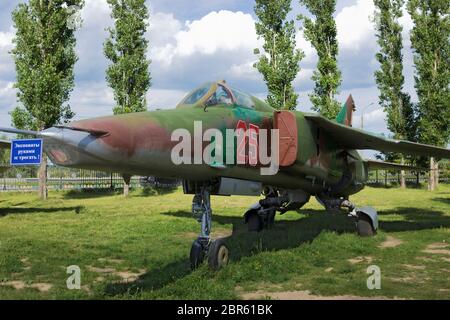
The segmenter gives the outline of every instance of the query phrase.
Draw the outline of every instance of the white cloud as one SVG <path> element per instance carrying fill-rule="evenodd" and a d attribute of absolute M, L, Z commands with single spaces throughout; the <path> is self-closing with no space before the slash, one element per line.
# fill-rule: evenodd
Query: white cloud
<path fill-rule="evenodd" d="M 371 18 L 374 12 L 374 5 L 372 0 L 358 0 L 356 4 L 343 8 L 335 17 L 338 33 L 338 40 L 341 50 L 363 50 L 367 49 L 367 45 L 372 46 L 375 44 L 373 23 Z"/>
<path fill-rule="evenodd" d="M 157 13 L 152 14 L 149 22 L 149 33 L 150 47 L 163 47 L 169 44 L 175 44 L 175 35 L 180 31 L 182 27 L 182 23 L 174 17 L 173 13 L 161 13 L 157 12 Z"/>
<path fill-rule="evenodd" d="M 159 89 L 150 89 L 147 95 L 148 108 L 149 110 L 162 109 L 170 109 L 175 107 L 182 99 L 187 93 L 183 90 Z"/>
<path fill-rule="evenodd" d="M 317 55 L 315 50 L 312 46 L 310 42 L 305 39 L 304 32 L 303 30 L 298 30 L 296 34 L 296 49 L 300 49 L 304 52 L 305 56 L 303 60 L 302 59 L 302 63 L 314 63 L 317 58 Z"/>
<path fill-rule="evenodd" d="M 0 31 L 0 49 L 3 50 L 7 50 L 12 48 L 12 42 L 15 33 L 12 27 L 10 27 L 10 30 L 5 32 L 6 31 Z"/>
<path fill-rule="evenodd" d="M 171 42 L 169 37 L 165 37 L 166 40 L 163 45 L 154 47 L 152 51 L 152 60 L 160 62 L 169 65 L 174 59 L 181 58 L 185 58 L 195 54 L 204 55 L 213 55 L 219 51 L 226 52 L 238 51 L 242 49 L 252 53 L 254 48 L 258 47 L 259 43 L 257 39 L 253 17 L 249 14 L 245 14 L 241 12 L 233 12 L 225 10 L 217 11 L 213 11 L 198 20 L 185 22 L 184 28 L 179 29 L 180 23 L 175 20 L 172 15 L 166 15 L 162 17 L 169 21 L 168 28 L 174 34 Z M 157 23 L 158 19 L 154 23 L 154 29 L 150 31 L 150 38 L 155 37 L 153 34 L 158 31 Z"/>
<path fill-rule="evenodd" d="M 253 49 L 258 45 L 255 35 L 256 35 L 254 21 L 251 15 L 240 12 L 234 12 L 224 10 L 217 12 L 213 11 L 200 19 L 193 22 L 186 22 L 187 30 L 179 32 L 175 37 L 177 41 L 176 53 L 183 56 L 190 55 L 197 53 L 212 54 L 219 50 L 223 50 L 232 51 L 240 48 Z"/>

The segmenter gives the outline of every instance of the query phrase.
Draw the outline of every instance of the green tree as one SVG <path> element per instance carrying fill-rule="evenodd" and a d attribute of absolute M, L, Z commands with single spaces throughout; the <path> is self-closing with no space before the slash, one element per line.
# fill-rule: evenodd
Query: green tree
<path fill-rule="evenodd" d="M 398 21 L 402 16 L 402 8 L 404 4 L 404 0 L 374 0 L 375 10 L 374 20 L 377 40 L 380 49 L 376 56 L 376 60 L 381 64 L 379 70 L 375 71 L 375 79 L 380 92 L 379 97 L 380 104 L 384 109 L 387 114 L 387 127 L 394 135 L 395 139 L 415 139 L 416 123 L 413 107 L 408 94 L 403 92 L 404 78 L 403 74 L 402 35 L 402 27 Z M 390 160 L 399 159 L 401 163 L 404 163 L 404 156 L 397 154 L 390 154 Z M 406 187 L 404 171 L 401 171 L 400 180 L 400 184 L 402 188 Z"/>
<path fill-rule="evenodd" d="M 109 85 L 113 90 L 116 103 L 113 114 L 117 114 L 146 111 L 146 93 L 151 84 L 151 79 L 149 71 L 150 60 L 146 56 L 148 41 L 145 37 L 148 24 L 149 13 L 144 0 L 107 0 L 112 10 L 111 17 L 115 20 L 114 27 L 109 29 L 110 34 L 104 45 L 104 50 L 106 57 L 113 63 L 107 68 L 106 75 L 106 79 Z"/>
<path fill-rule="evenodd" d="M 104 45 L 104 52 L 106 56 L 112 63 L 106 70 L 106 79 L 110 87 L 113 89 L 116 105 L 113 110 L 114 114 L 118 114 L 144 111 L 147 109 L 146 102 L 146 93 L 151 84 L 151 79 L 149 71 L 150 60 L 146 57 L 148 41 L 145 37 L 148 25 L 149 14 L 144 0 L 107 0 L 112 10 L 111 16 L 114 20 L 114 28 L 109 28 L 109 36 Z M 128 195 L 131 176 L 124 174 L 124 196 Z"/>
<path fill-rule="evenodd" d="M 300 0 L 300 4 L 304 4 L 314 17 L 314 20 L 303 15 L 299 15 L 298 19 L 302 21 L 305 38 L 309 41 L 316 50 L 319 58 L 317 65 L 317 69 L 313 74 L 312 79 L 315 83 L 314 93 L 309 96 L 313 105 L 313 109 L 330 119 L 335 119 L 340 110 L 340 104 L 335 100 L 335 96 L 341 83 L 341 73 L 338 68 L 337 61 L 338 50 L 337 31 L 336 25 L 333 14 L 335 12 L 336 0 L 324 0 L 320 1 L 314 0 Z"/>
<path fill-rule="evenodd" d="M 450 17 L 450 2 L 446 0 L 408 0 L 407 9 L 414 23 L 411 33 L 411 42 L 414 53 L 415 77 L 415 86 L 419 100 L 418 104 L 419 122 L 418 135 L 421 142 L 445 147 L 449 142 L 450 130 Z M 433 190 L 438 180 L 438 163 L 431 157 L 430 162 L 430 170 L 429 189 Z"/>
<path fill-rule="evenodd" d="M 298 95 L 294 91 L 292 83 L 300 70 L 299 63 L 304 56 L 303 52 L 296 48 L 294 20 L 287 21 L 287 16 L 291 9 L 291 0 L 257 0 L 254 8 L 258 21 L 255 25 L 258 38 L 264 38 L 264 43 L 263 48 L 265 53 L 260 55 L 259 59 L 254 66 L 262 74 L 268 89 L 267 103 L 275 109 L 288 109 L 293 110 L 296 108 Z M 259 49 L 256 49 L 254 53 L 259 54 Z"/>
<path fill-rule="evenodd" d="M 16 32 L 12 54 L 14 58 L 17 75 L 15 86 L 18 90 L 17 94 L 19 105 L 11 113 L 13 126 L 20 129 L 43 130 L 56 124 L 66 122 L 75 116 L 67 102 L 74 87 L 74 66 L 77 60 L 75 49 L 76 40 L 75 35 L 76 27 L 73 23 L 74 14 L 84 5 L 84 0 L 30 0 L 29 2 L 19 4 L 12 14 L 13 21 Z M 44 155 L 39 172 L 39 192 L 42 199 L 47 199 L 46 179 L 47 175 L 47 159 Z"/>

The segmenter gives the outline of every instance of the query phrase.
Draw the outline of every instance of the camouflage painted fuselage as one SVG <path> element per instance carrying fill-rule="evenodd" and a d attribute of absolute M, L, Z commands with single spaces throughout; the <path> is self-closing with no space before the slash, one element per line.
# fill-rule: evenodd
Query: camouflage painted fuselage
<path fill-rule="evenodd" d="M 254 97 L 255 104 L 254 110 L 237 105 L 220 104 L 205 108 L 196 105 L 179 107 L 174 109 L 113 116 L 90 119 L 71 123 L 69 127 L 80 130 L 73 130 L 66 128 L 51 128 L 46 131 L 45 150 L 54 163 L 65 166 L 116 172 L 133 175 L 155 175 L 161 177 L 172 177 L 195 181 L 204 181 L 220 177 L 225 177 L 256 181 L 282 189 L 300 189 L 312 194 L 318 194 L 333 187 L 337 196 L 345 196 L 355 193 L 362 189 L 367 176 L 367 169 L 357 151 L 346 151 L 337 148 L 332 137 L 304 117 L 304 113 L 293 111 L 297 127 L 297 155 L 294 164 L 279 169 L 275 175 L 261 175 L 259 166 L 233 164 L 220 167 L 214 167 L 207 164 L 187 164 L 175 165 L 171 159 L 171 150 L 179 141 L 171 141 L 171 134 L 175 129 L 186 128 L 194 137 L 194 121 L 202 121 L 203 131 L 209 128 L 216 128 L 223 132 L 227 129 L 235 129 L 239 120 L 265 129 L 273 128 L 275 111 Z M 103 135 L 90 132 L 107 132 Z"/>

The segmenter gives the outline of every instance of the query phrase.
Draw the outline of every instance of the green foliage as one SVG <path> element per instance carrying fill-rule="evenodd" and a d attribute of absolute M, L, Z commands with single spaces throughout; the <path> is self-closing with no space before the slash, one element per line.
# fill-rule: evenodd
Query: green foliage
<path fill-rule="evenodd" d="M 254 65 L 263 76 L 268 89 L 267 101 L 272 108 L 279 109 L 286 109 L 295 110 L 298 96 L 294 91 L 292 83 L 300 70 L 299 63 L 304 56 L 303 52 L 296 48 L 294 21 L 287 21 L 287 15 L 291 9 L 291 0 L 256 0 L 255 8 L 255 13 L 259 21 L 255 23 L 257 36 L 264 38 L 264 43 L 263 48 L 265 53 L 260 56 L 258 62 Z M 254 52 L 259 54 L 259 49 Z"/>
<path fill-rule="evenodd" d="M 450 130 L 450 18 L 450 2 L 446 0 L 408 0 L 407 9 L 414 23 L 411 33 L 411 41 L 414 52 L 415 76 L 415 86 L 419 100 L 419 138 L 420 142 L 442 146 L 446 146 L 449 140 Z"/>
<path fill-rule="evenodd" d="M 443 289 L 450 288 L 450 278 L 443 275 L 443 270 L 448 270 L 445 251 L 441 253 L 423 252 L 431 245 L 448 243 L 450 223 L 450 185 L 440 184 L 439 193 L 431 193 L 421 189 L 402 190 L 394 188 L 367 188 L 353 197 L 352 201 L 360 204 L 369 203 L 378 210 L 381 229 L 374 238 L 360 238 L 355 234 L 354 221 L 343 214 L 330 215 L 315 201 L 308 202 L 300 212 L 290 211 L 276 218 L 274 227 L 256 234 L 247 232 L 241 217 L 250 203 L 257 201 L 259 197 L 234 196 L 230 197 L 213 197 L 213 237 L 229 235 L 226 239 L 231 254 L 229 266 L 215 273 L 205 265 L 194 271 L 190 270 L 188 258 L 192 241 L 197 237 L 200 226 L 190 213 L 191 197 L 181 191 L 148 197 L 142 196 L 141 190 L 132 191 L 128 199 L 115 192 L 51 192 L 48 202 L 39 201 L 35 194 L 26 192 L 0 192 L 0 280 L 0 299 L 222 299 L 242 298 L 243 294 L 257 291 L 263 296 L 272 292 L 309 291 L 314 295 L 376 297 L 415 299 L 450 299 L 450 293 Z M 377 264 L 382 269 L 382 285 L 380 290 L 367 290 L 367 266 Z M 68 290 L 66 267 L 74 264 L 81 268 L 82 290 Z M 379 246 L 390 238 L 401 240 L 400 245 L 384 248 Z M 52 287 L 47 291 L 40 291 L 31 286 L 37 283 L 48 283 Z M 11 281 L 26 283 L 23 289 L 13 289 Z"/>
<path fill-rule="evenodd" d="M 150 60 L 147 59 L 146 55 L 148 42 L 145 38 L 145 34 L 147 29 L 149 14 L 144 0 L 107 0 L 112 9 L 111 17 L 115 20 L 114 28 L 109 29 L 110 36 L 106 41 L 104 45 L 104 52 L 106 56 L 112 63 L 108 68 L 106 72 L 106 79 L 109 85 L 114 90 L 114 97 L 117 104 L 113 110 L 115 114 L 146 111 L 146 100 L 145 95 L 151 84 L 151 79 L 149 71 Z"/>
<path fill-rule="evenodd" d="M 67 102 L 74 85 L 74 75 L 73 70 L 77 57 L 75 51 L 75 28 L 69 24 L 74 10 L 68 10 L 68 6 L 76 6 L 80 8 L 84 5 L 84 0 L 30 0 L 29 2 L 19 4 L 12 14 L 13 23 L 16 30 L 14 41 L 15 46 L 12 52 L 15 61 L 17 80 L 15 86 L 18 90 L 18 98 L 20 105 L 11 113 L 13 125 L 18 128 L 25 129 L 43 129 L 71 119 L 74 115 Z"/>
<path fill-rule="evenodd" d="M 387 127 L 393 134 L 393 138 L 398 139 L 405 139 L 416 142 L 417 120 L 414 110 L 414 106 L 410 100 L 409 94 L 403 92 L 404 78 L 403 74 L 402 35 L 402 27 L 398 21 L 402 16 L 402 8 L 404 4 L 404 0 L 374 0 L 375 8 L 376 8 L 374 18 L 377 41 L 380 48 L 379 52 L 375 56 L 380 65 L 380 69 L 375 72 L 375 79 L 380 92 L 379 97 L 380 104 L 384 109 L 387 115 Z M 390 161 L 399 161 L 403 156 L 393 153 L 387 153 L 386 158 Z"/>
<path fill-rule="evenodd" d="M 335 100 L 335 96 L 341 83 L 341 73 L 338 68 L 337 61 L 338 50 L 337 31 L 336 25 L 333 14 L 335 12 L 336 0 L 325 0 L 321 1 L 311 0 L 300 0 L 300 4 L 305 5 L 310 12 L 314 15 L 315 20 L 299 14 L 298 19 L 303 22 L 303 26 L 305 38 L 310 41 L 312 45 L 316 50 L 319 58 L 317 68 L 312 77 L 315 82 L 315 87 L 314 92 L 309 96 L 313 105 L 313 110 L 319 112 L 329 119 L 335 119 L 340 109 L 340 104 Z"/>
<path fill-rule="evenodd" d="M 4 164 L 8 164 L 10 160 L 10 149 L 4 148 L 0 148 L 0 165 Z M 0 140 L 8 140 L 8 138 L 4 135 L 0 135 Z"/>
<path fill-rule="evenodd" d="M 411 103 L 409 101 L 409 95 L 403 92 L 404 78 L 403 74 L 402 37 L 402 27 L 398 21 L 402 16 L 402 7 L 405 0 L 375 0 L 374 3 L 376 8 L 375 15 L 375 26 L 377 39 L 380 49 L 376 56 L 377 61 L 380 63 L 380 69 L 375 72 L 375 78 L 380 92 L 379 97 L 380 103 L 387 114 L 387 125 L 389 130 L 394 134 L 394 138 L 401 139 L 406 139 L 411 125 L 407 120 L 414 120 Z"/>

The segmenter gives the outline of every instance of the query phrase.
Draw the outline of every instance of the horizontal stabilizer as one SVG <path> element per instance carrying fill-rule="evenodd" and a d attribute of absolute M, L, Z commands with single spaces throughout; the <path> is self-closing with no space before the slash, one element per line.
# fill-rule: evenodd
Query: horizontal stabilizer
<path fill-rule="evenodd" d="M 330 134 L 335 142 L 343 149 L 367 149 L 383 151 L 434 157 L 450 159 L 450 149 L 449 149 L 401 140 L 390 139 L 379 135 L 358 129 L 342 125 L 334 121 L 329 120 L 320 115 L 316 114 L 306 113 L 305 118 L 313 122 L 319 127 Z"/>
<path fill-rule="evenodd" d="M 369 170 L 375 170 L 379 169 L 384 170 L 399 170 L 397 171 L 404 170 L 423 171 L 430 170 L 427 168 L 417 167 L 405 165 L 394 163 L 381 161 L 371 160 L 366 160 L 364 161 L 368 164 Z"/>

